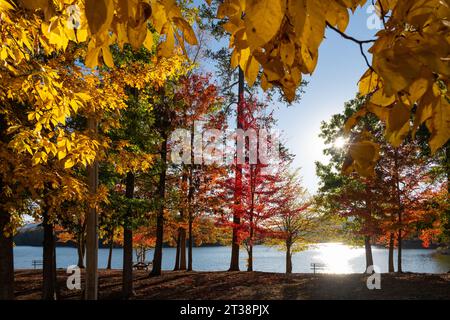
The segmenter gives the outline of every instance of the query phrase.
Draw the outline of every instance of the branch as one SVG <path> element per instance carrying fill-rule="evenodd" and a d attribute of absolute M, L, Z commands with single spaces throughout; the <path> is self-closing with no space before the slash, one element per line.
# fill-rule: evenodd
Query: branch
<path fill-rule="evenodd" d="M 327 26 L 339 34 L 344 38 L 353 42 L 359 45 L 361 53 L 368 67 L 373 71 L 375 71 L 370 63 L 368 58 L 364 50 L 364 44 L 373 43 L 377 40 L 359 40 L 353 37 L 346 34 L 338 29 L 327 22 Z"/>

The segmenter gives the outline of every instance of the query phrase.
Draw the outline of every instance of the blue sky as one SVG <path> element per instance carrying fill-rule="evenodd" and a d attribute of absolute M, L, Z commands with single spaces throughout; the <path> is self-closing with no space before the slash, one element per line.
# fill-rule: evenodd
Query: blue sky
<path fill-rule="evenodd" d="M 327 161 L 322 152 L 323 148 L 323 141 L 318 137 L 321 121 L 330 119 L 332 115 L 343 111 L 344 103 L 354 98 L 357 92 L 358 82 L 362 75 L 367 70 L 367 66 L 362 56 L 358 45 L 348 40 L 344 39 L 338 34 L 332 30 L 327 30 L 326 37 L 320 49 L 318 65 L 313 75 L 305 79 L 310 83 L 305 89 L 305 93 L 301 101 L 289 107 L 279 106 L 276 116 L 279 122 L 279 129 L 284 131 L 288 146 L 296 156 L 294 163 L 295 167 L 301 167 L 301 173 L 305 185 L 312 194 L 317 190 L 318 179 L 315 173 L 315 161 Z M 377 30 L 368 30 L 367 21 L 371 15 L 367 11 L 367 7 L 356 11 L 345 34 L 351 35 L 360 40 L 372 39 Z"/>
<path fill-rule="evenodd" d="M 332 115 L 342 111 L 345 102 L 354 98 L 357 92 L 357 83 L 367 68 L 366 64 L 360 52 L 360 48 L 357 44 L 343 38 L 333 30 L 327 30 L 326 37 L 320 49 L 318 65 L 313 75 L 305 78 L 309 83 L 305 90 L 305 94 L 300 102 L 289 106 L 282 104 L 275 105 L 275 116 L 278 120 L 278 129 L 284 132 L 284 137 L 291 152 L 296 155 L 293 166 L 301 168 L 301 173 L 305 187 L 313 194 L 317 191 L 318 181 L 315 172 L 315 161 L 327 161 L 322 151 L 324 146 L 322 140 L 318 137 L 321 122 L 329 119 Z M 377 30 L 369 30 L 368 21 L 373 15 L 367 6 L 358 10 L 352 16 L 346 33 L 360 40 L 372 39 Z M 218 44 L 211 43 L 212 47 Z M 208 70 L 208 66 L 202 66 Z"/>

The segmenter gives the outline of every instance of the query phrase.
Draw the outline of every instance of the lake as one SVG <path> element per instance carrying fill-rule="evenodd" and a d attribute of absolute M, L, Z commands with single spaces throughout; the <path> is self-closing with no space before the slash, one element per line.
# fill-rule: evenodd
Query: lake
<path fill-rule="evenodd" d="M 323 272 L 344 274 L 349 273 L 363 273 L 365 268 L 365 253 L 362 247 L 352 247 L 338 243 L 327 243 L 316 245 L 308 250 L 297 253 L 293 256 L 293 273 L 310 273 L 310 263 L 326 263 L 327 269 Z M 421 273 L 447 273 L 450 269 L 450 257 L 437 254 L 435 250 L 427 249 L 403 249 L 403 271 Z M 193 268 L 197 271 L 224 271 L 228 269 L 231 252 L 230 247 L 201 247 L 193 249 Z M 254 270 L 268 272 L 285 272 L 285 257 L 283 252 L 272 247 L 256 246 L 254 250 Z M 32 260 L 42 260 L 42 247 L 16 246 L 14 250 L 15 269 L 32 269 Z M 64 268 L 77 263 L 77 254 L 75 248 L 57 247 L 57 268 Z M 388 250 L 384 248 L 373 247 L 374 262 L 381 272 L 388 272 Z M 163 248 L 163 269 L 172 271 L 175 259 L 175 248 Z M 112 267 L 119 270 L 122 266 L 122 249 L 113 249 Z M 105 268 L 107 263 L 108 249 L 99 249 L 99 268 Z M 247 255 L 245 249 L 241 249 L 241 270 L 246 270 L 246 263 Z M 150 261 L 154 253 L 150 251 L 147 256 Z"/>

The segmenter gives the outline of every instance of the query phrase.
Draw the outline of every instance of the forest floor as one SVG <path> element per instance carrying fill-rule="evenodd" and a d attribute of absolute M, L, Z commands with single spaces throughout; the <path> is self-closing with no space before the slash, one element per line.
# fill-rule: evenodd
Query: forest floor
<path fill-rule="evenodd" d="M 367 275 L 359 274 L 341 275 L 319 274 L 295 274 L 289 275 L 274 273 L 250 272 L 165 272 L 159 277 L 148 277 L 148 271 L 134 271 L 134 281 L 135 299 L 194 299 L 254 300 L 288 299 L 286 300 L 307 299 L 319 300 L 324 299 L 443 299 L 450 300 L 450 274 L 432 275 L 407 273 L 403 274 L 381 274 L 381 290 L 368 290 L 367 285 Z M 16 298 L 21 300 L 26 299 L 41 299 L 42 274 L 40 270 L 21 270 L 16 272 Z M 121 286 L 122 274 L 120 270 L 99 270 L 99 298 L 108 300 L 121 298 Z M 58 270 L 58 277 L 61 299 L 80 299 L 82 295 L 81 291 L 67 289 L 66 283 L 68 275 L 62 270 Z"/>

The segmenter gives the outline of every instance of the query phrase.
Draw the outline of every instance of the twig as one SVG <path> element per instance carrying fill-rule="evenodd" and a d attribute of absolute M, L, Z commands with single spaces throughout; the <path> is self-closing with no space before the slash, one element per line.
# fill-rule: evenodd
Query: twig
<path fill-rule="evenodd" d="M 364 50 L 364 44 L 374 43 L 377 40 L 359 40 L 353 37 L 346 34 L 338 29 L 327 22 L 327 26 L 339 34 L 344 38 L 353 42 L 359 45 L 361 53 L 368 67 L 373 71 L 375 71 L 370 63 L 368 58 Z"/>

